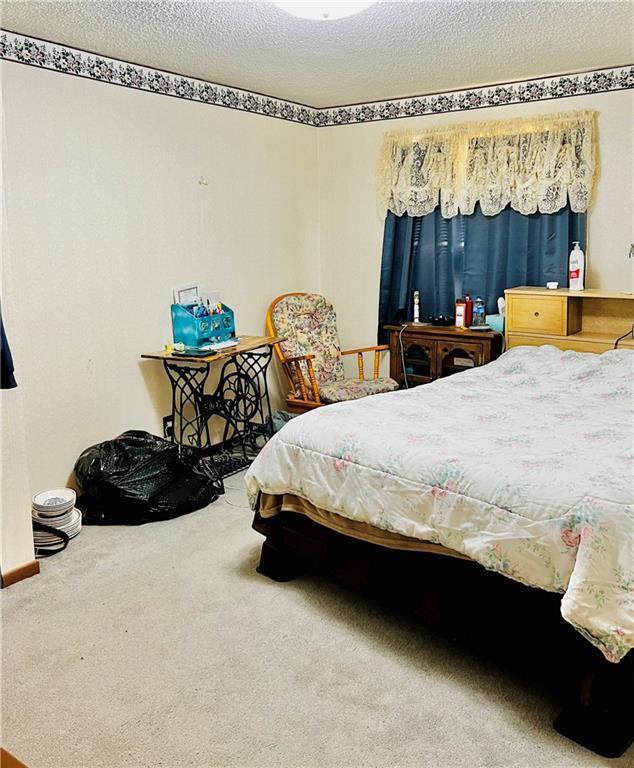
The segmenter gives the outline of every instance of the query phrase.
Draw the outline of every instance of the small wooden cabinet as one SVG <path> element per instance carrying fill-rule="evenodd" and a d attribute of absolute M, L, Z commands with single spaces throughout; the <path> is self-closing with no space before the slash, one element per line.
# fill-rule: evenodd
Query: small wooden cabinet
<path fill-rule="evenodd" d="M 506 290 L 506 339 L 508 348 L 521 345 L 535 345 L 551 344 L 565 350 L 570 349 L 578 351 L 600 353 L 613 348 L 616 339 L 629 331 L 634 321 L 634 294 L 615 291 L 605 291 L 597 289 L 587 289 L 583 291 L 571 291 L 567 289 L 549 290 L 545 288 L 525 286 Z M 634 348 L 634 342 L 631 338 L 622 340 L 618 345 L 625 348 Z"/>
<path fill-rule="evenodd" d="M 389 325 L 385 328 L 390 331 L 390 377 L 397 381 L 402 388 L 405 384 L 403 360 L 409 386 L 422 384 L 487 363 L 497 358 L 502 351 L 502 335 L 493 331 L 475 331 L 449 326 L 434 326 L 426 324 L 409 324 L 404 326 L 398 325 Z"/>

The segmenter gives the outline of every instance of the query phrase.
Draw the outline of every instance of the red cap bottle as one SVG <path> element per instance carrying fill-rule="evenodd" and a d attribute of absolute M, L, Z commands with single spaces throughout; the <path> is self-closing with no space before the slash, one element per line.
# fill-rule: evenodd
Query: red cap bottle
<path fill-rule="evenodd" d="M 473 301 L 468 293 L 465 293 L 465 325 L 468 329 L 472 324 L 473 318 Z"/>

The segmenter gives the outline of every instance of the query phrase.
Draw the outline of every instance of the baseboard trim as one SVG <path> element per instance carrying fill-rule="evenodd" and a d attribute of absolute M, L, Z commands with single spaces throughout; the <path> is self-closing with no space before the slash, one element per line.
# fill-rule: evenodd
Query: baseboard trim
<path fill-rule="evenodd" d="M 0 747 L 0 768 L 27 768 L 27 766 L 3 748 Z"/>
<path fill-rule="evenodd" d="M 38 560 L 33 560 L 23 565 L 0 574 L 0 588 L 5 588 L 14 584 L 22 580 L 38 574 L 40 571 L 40 566 Z"/>

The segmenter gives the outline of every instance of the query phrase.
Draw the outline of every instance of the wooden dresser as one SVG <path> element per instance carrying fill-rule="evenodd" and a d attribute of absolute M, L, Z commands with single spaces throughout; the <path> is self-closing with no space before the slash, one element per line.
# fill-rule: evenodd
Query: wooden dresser
<path fill-rule="evenodd" d="M 404 357 L 408 386 L 424 384 L 439 378 L 490 362 L 500 355 L 502 348 L 502 335 L 493 331 L 473 331 L 452 326 L 434 326 L 426 324 L 404 326 L 398 325 L 388 325 L 384 327 L 390 331 L 390 377 L 397 381 L 402 388 L 405 383 L 402 358 Z M 401 340 L 404 354 L 401 356 Z"/>
<path fill-rule="evenodd" d="M 506 290 L 506 343 L 508 348 L 521 345 L 537 345 L 551 344 L 562 349 L 600 353 L 613 348 L 616 339 L 630 330 L 634 321 L 634 294 L 589 289 L 579 292 L 566 289 L 549 290 L 544 288 L 526 286 Z M 634 341 L 630 338 L 619 342 L 619 347 L 634 349 Z"/>

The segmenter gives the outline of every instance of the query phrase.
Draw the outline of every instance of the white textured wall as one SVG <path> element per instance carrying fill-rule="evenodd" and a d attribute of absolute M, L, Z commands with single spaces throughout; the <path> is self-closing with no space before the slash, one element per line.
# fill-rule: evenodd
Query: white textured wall
<path fill-rule="evenodd" d="M 601 172 L 588 222 L 588 287 L 634 290 L 634 260 L 628 260 L 629 245 L 634 239 L 632 180 L 633 161 L 632 144 L 632 124 L 634 96 L 630 90 L 588 96 L 567 98 L 554 101 L 512 105 L 452 114 L 322 129 L 318 129 L 320 181 L 320 252 L 321 290 L 337 307 L 343 347 L 353 347 L 372 342 L 375 337 L 378 314 L 378 300 L 384 212 L 378 212 L 376 193 L 376 168 L 384 132 L 510 118 L 518 116 L 582 109 L 598 110 Z"/>
<path fill-rule="evenodd" d="M 34 554 L 31 520 L 29 466 L 26 439 L 22 389 L 18 387 L 0 391 L 0 571 L 3 575 L 33 560 Z M 0 295 L 4 297 L 15 292 L 7 256 L 9 248 L 5 201 L 4 164 L 0 168 L 0 184 L 2 208 L 0 218 L 1 225 L 0 240 L 2 249 L 0 267 Z M 3 307 L 3 320 L 6 328 L 10 328 L 13 320 L 10 307 L 5 303 Z M 6 156 L 6 146 L 4 126 L 4 115 L 2 115 L 2 156 Z"/>
<path fill-rule="evenodd" d="M 1 454 L 0 483 L 2 490 L 0 510 L 0 571 L 4 574 L 34 559 L 33 540 L 31 523 L 30 490 L 24 426 L 22 393 L 19 387 L 11 390 L 0 390 L 0 448 Z"/>
<path fill-rule="evenodd" d="M 161 417 L 170 410 L 168 381 L 159 362 L 138 360 L 140 353 L 159 349 L 171 339 L 170 305 L 172 287 L 197 278 L 207 289 L 220 289 L 226 302 L 236 310 L 238 334 L 262 334 L 269 300 L 284 291 L 317 289 L 318 247 L 316 139 L 311 129 L 281 121 L 121 88 L 4 62 L 2 92 L 7 144 L 3 159 L 9 247 L 3 257 L 9 260 L 15 288 L 2 299 L 11 306 L 10 339 L 23 398 L 32 490 L 65 484 L 81 449 L 133 427 L 161 432 Z M 201 175 L 209 181 L 207 187 L 198 184 Z"/>

